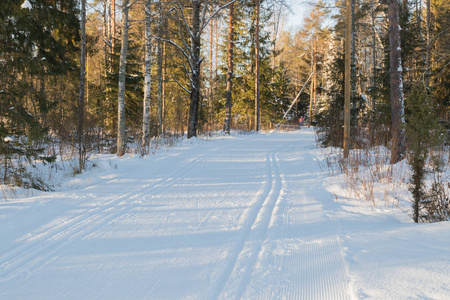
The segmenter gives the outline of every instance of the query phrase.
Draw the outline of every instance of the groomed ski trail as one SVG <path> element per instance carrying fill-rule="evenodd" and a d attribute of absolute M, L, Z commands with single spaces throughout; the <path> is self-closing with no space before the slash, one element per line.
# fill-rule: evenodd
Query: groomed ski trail
<path fill-rule="evenodd" d="M 314 135 L 311 130 L 294 132 L 240 136 L 196 143 L 189 149 L 155 160 L 138 159 L 131 172 L 125 172 L 119 167 L 116 173 L 105 176 L 94 185 L 75 191 L 62 191 L 36 196 L 36 202 L 50 196 L 42 207 L 32 205 L 16 216 L 4 220 L 5 230 L 21 227 L 19 236 L 7 235 L 0 248 L 0 298 L 5 299 L 269 299 L 352 299 L 350 281 L 340 241 L 339 225 L 326 216 L 334 207 L 331 195 L 323 190 L 320 171 L 314 156 Z M 48 219 L 34 217 L 36 213 L 41 213 L 48 209 Z"/>

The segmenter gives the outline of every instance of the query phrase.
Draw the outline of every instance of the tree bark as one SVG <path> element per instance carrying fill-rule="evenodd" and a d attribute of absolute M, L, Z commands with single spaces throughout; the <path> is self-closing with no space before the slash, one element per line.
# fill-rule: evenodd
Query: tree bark
<path fill-rule="evenodd" d="M 255 23 L 255 130 L 258 131 L 260 130 L 260 123 L 261 119 L 260 112 L 260 93 L 259 78 L 260 74 L 259 57 L 259 33 L 260 27 L 259 29 L 260 17 L 260 0 L 256 0 L 255 15 L 256 18 Z"/>
<path fill-rule="evenodd" d="M 317 48 L 317 43 L 316 36 L 314 36 L 313 41 L 313 54 L 314 52 L 313 60 L 314 64 L 313 65 L 313 79 L 312 77 L 313 83 L 313 109 L 317 108 L 316 107 L 317 91 L 317 62 L 316 58 Z M 311 122 L 313 122 L 315 114 L 315 113 L 314 109 L 313 112 Z"/>
<path fill-rule="evenodd" d="M 213 34 L 214 24 L 214 20 L 215 19 L 211 20 L 210 29 L 210 49 L 209 57 L 210 55 L 209 64 L 209 89 L 208 93 L 209 97 L 208 96 L 209 100 L 208 107 L 209 105 L 208 118 L 208 127 L 211 132 L 212 128 L 212 121 L 213 109 L 212 104 L 213 106 L 213 99 L 212 101 L 213 95 Z"/>
<path fill-rule="evenodd" d="M 226 95 L 225 114 L 224 131 L 226 134 L 230 134 L 231 126 L 231 117 L 232 99 L 233 77 L 233 59 L 234 37 L 234 27 L 233 29 L 234 23 L 234 4 L 229 5 L 229 20 L 228 43 L 228 61 L 227 82 Z"/>
<path fill-rule="evenodd" d="M 351 8 L 352 12 L 351 17 L 351 67 L 351 94 L 350 96 L 353 109 L 356 109 L 356 99 L 355 95 L 356 87 L 356 28 L 355 7 L 355 0 L 351 0 Z"/>
<path fill-rule="evenodd" d="M 402 157 L 404 153 L 404 140 L 401 128 L 402 120 L 404 114 L 403 101 L 403 92 L 402 73 L 401 54 L 399 16 L 399 7 L 398 0 L 390 0 L 389 7 L 389 35 L 390 57 L 390 94 L 391 100 L 392 122 L 391 132 L 392 134 L 391 164 L 397 163 Z"/>
<path fill-rule="evenodd" d="M 316 73 L 316 60 L 315 37 L 315 33 L 312 37 L 311 42 L 311 55 L 312 59 L 311 61 L 312 65 L 311 66 L 312 76 L 310 90 L 310 98 L 309 117 L 308 128 L 311 126 L 314 119 L 314 109 L 316 101 L 316 78 L 317 80 Z"/>
<path fill-rule="evenodd" d="M 123 5 L 122 28 L 122 38 L 120 58 L 119 71 L 118 96 L 118 121 L 117 144 L 117 155 L 122 157 L 125 153 L 126 149 L 126 141 L 125 118 L 125 84 L 127 56 L 128 46 L 128 34 L 129 24 L 128 20 L 129 0 L 124 0 Z"/>
<path fill-rule="evenodd" d="M 111 29 L 112 49 L 112 53 L 115 53 L 115 45 L 116 27 L 116 17 L 115 19 L 116 13 L 116 0 L 111 0 L 112 2 L 111 22 Z M 128 2 L 128 0 L 123 0 L 126 1 Z"/>
<path fill-rule="evenodd" d="M 163 41 L 161 40 L 163 37 L 163 26 L 162 17 L 160 15 L 158 25 L 158 35 L 160 39 L 158 39 L 157 48 L 157 66 L 158 88 L 157 96 L 158 116 L 158 135 L 162 135 L 163 121 L 163 109 L 162 105 L 163 99 L 163 48 L 162 50 L 163 45 Z"/>
<path fill-rule="evenodd" d="M 426 55 L 425 82 L 427 89 L 429 86 L 429 76 L 431 65 L 431 4 L 431 0 L 426 0 L 426 7 L 427 11 L 426 20 L 426 33 L 427 37 L 426 46 Z"/>
<path fill-rule="evenodd" d="M 377 69 L 376 65 L 377 61 L 376 53 L 376 49 L 375 14 L 375 5 L 373 1 L 371 1 L 371 8 L 372 42 L 372 79 L 371 90 L 374 91 L 377 83 L 376 79 L 377 77 Z M 371 104 L 369 130 L 370 144 L 374 146 L 375 132 L 375 119 L 374 121 L 375 116 L 376 96 L 374 92 L 372 93 Z"/>
<path fill-rule="evenodd" d="M 86 0 L 81 0 L 81 47 L 80 70 L 80 86 L 78 106 L 78 120 L 77 129 L 79 152 L 79 173 L 84 169 L 84 127 L 84 115 L 85 93 L 86 69 L 86 28 L 85 30 L 86 22 Z"/>
<path fill-rule="evenodd" d="M 198 116 L 200 97 L 200 85 L 201 81 L 200 72 L 201 63 L 200 54 L 201 40 L 200 17 L 201 4 L 199 0 L 193 0 L 192 3 L 192 28 L 191 41 L 190 58 L 190 62 L 192 66 L 192 77 L 190 97 L 189 122 L 188 123 L 188 138 L 197 137 L 198 121 Z"/>
<path fill-rule="evenodd" d="M 350 139 L 350 106 L 351 84 L 351 52 L 352 34 L 351 30 L 352 26 L 351 0 L 346 0 L 346 7 L 345 46 L 345 67 L 344 90 L 344 139 L 343 141 L 344 159 L 347 159 L 349 155 Z"/>
<path fill-rule="evenodd" d="M 165 109 L 166 89 L 166 82 L 167 72 L 166 47 L 166 43 L 164 40 L 163 45 L 162 72 L 162 101 L 161 106 L 162 104 L 161 118 L 162 120 L 161 125 L 161 129 L 164 136 L 165 134 L 165 129 L 166 131 L 165 124 Z M 164 28 L 167 28 L 167 20 L 166 18 Z"/>
<path fill-rule="evenodd" d="M 151 53 L 152 49 L 151 30 L 151 8 L 152 0 L 147 0 L 145 4 L 145 60 L 144 67 L 145 71 L 144 84 L 144 90 L 143 113 L 143 121 L 142 128 L 143 132 L 142 137 L 142 145 L 145 153 L 147 153 L 147 149 L 149 144 L 149 132 L 150 110 L 151 84 Z"/>

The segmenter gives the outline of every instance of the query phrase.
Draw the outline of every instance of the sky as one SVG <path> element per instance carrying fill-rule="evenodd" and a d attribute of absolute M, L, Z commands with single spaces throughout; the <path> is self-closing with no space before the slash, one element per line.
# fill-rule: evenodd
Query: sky
<path fill-rule="evenodd" d="M 285 24 L 284 25 L 285 30 L 290 30 L 299 29 L 302 25 L 304 20 L 312 9 L 312 5 L 308 4 L 303 0 L 287 0 L 287 2 L 290 7 L 292 11 L 287 11 L 286 15 L 287 19 Z"/>

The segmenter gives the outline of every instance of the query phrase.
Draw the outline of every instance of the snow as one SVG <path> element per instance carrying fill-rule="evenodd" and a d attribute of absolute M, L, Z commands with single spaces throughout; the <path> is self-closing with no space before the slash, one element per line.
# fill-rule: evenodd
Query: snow
<path fill-rule="evenodd" d="M 30 9 L 31 11 L 32 7 L 31 3 L 27 0 L 25 0 L 21 6 L 22 9 Z"/>
<path fill-rule="evenodd" d="M 97 166 L 76 177 L 61 172 L 57 174 L 62 183 L 55 192 L 37 192 L 27 195 L 20 194 L 0 204 L 0 299 L 361 299 L 450 299 L 450 223 L 414 224 L 404 211 L 405 206 L 371 206 L 350 197 L 340 196 L 344 192 L 335 178 L 322 171 L 319 164 L 327 152 L 315 147 L 315 137 L 312 130 L 304 128 L 298 131 L 225 136 L 185 141 L 179 146 L 145 157 L 104 155 L 92 158 Z"/>

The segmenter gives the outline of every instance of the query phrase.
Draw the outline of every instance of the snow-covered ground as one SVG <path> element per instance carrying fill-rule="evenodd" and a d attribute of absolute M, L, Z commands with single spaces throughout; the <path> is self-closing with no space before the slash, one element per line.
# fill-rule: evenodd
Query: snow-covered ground
<path fill-rule="evenodd" d="M 313 130 L 303 129 L 295 132 L 235 135 L 204 140 L 184 141 L 182 145 L 144 158 L 105 156 L 94 158 L 96 167 L 76 177 L 67 177 L 56 192 L 37 192 L 0 202 L 0 299 L 450 299 L 450 223 L 414 224 L 404 211 L 405 207 L 372 207 L 365 203 L 340 197 L 336 202 L 336 179 L 321 171 L 317 160 L 323 159 L 323 151 L 316 148 Z"/>

